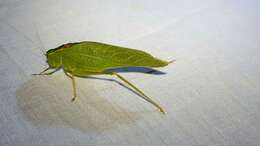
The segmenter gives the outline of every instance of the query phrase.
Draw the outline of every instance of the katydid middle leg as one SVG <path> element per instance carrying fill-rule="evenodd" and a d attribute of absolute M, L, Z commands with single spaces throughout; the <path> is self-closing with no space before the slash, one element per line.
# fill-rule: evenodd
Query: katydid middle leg
<path fill-rule="evenodd" d="M 75 76 L 72 74 L 67 73 L 69 72 L 64 71 L 65 74 L 70 78 L 71 78 L 73 87 L 73 95 L 72 102 L 75 101 L 75 100 L 77 96 L 76 89 Z"/>

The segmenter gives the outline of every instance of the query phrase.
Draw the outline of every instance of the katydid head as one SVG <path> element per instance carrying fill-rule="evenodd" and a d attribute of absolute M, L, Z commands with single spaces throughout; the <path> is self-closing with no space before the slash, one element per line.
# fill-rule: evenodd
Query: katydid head
<path fill-rule="evenodd" d="M 61 65 L 61 54 L 57 51 L 56 50 L 58 49 L 52 49 L 48 50 L 46 54 L 47 60 L 47 62 L 50 68 L 59 68 Z"/>

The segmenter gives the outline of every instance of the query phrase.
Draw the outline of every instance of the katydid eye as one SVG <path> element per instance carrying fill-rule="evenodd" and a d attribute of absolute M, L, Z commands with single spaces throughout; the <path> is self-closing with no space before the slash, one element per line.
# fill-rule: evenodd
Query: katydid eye
<path fill-rule="evenodd" d="M 51 49 L 49 50 L 48 50 L 46 54 L 48 55 L 49 54 L 56 51 L 56 49 Z"/>

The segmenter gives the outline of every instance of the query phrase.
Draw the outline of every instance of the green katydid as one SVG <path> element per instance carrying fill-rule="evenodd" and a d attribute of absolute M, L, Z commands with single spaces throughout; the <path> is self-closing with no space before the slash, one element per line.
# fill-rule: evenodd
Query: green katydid
<path fill-rule="evenodd" d="M 73 90 L 73 95 L 72 102 L 76 99 L 77 95 L 75 81 L 75 77 L 86 77 L 90 75 L 113 75 L 117 77 L 127 84 L 139 93 L 140 96 L 145 100 L 149 102 L 153 105 L 158 108 L 160 112 L 165 113 L 162 107 L 145 94 L 139 89 L 119 74 L 115 72 L 109 72 L 106 70 L 110 69 L 122 67 L 163 67 L 174 61 L 165 61 L 158 59 L 147 53 L 139 50 L 122 47 L 107 44 L 98 42 L 93 42 L 85 41 L 83 42 L 71 43 L 65 44 L 53 49 L 48 50 L 46 54 L 47 60 L 49 67 L 38 74 L 33 75 L 50 75 L 55 72 L 59 69 L 62 68 L 65 74 L 72 80 Z M 47 73 L 45 72 L 50 69 L 55 69 L 52 71 Z"/>

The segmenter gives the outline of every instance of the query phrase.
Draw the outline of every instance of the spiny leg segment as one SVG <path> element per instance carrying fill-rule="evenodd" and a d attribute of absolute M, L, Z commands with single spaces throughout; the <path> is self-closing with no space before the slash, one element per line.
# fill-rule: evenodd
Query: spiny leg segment
<path fill-rule="evenodd" d="M 165 112 L 162 107 L 158 104 L 145 94 L 139 89 L 123 77 L 120 75 L 116 73 L 111 73 L 111 75 L 114 75 L 123 81 L 137 91 L 143 98 L 144 99 L 152 104 L 158 108 L 160 112 L 163 112 L 161 113 L 165 114 Z"/>

